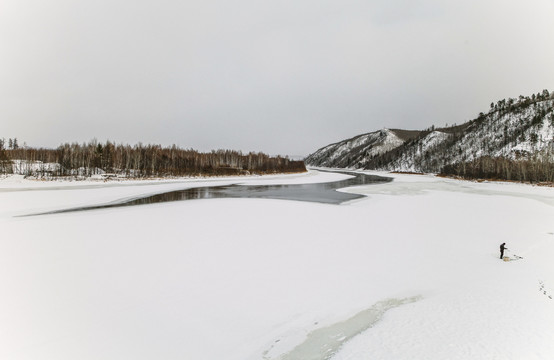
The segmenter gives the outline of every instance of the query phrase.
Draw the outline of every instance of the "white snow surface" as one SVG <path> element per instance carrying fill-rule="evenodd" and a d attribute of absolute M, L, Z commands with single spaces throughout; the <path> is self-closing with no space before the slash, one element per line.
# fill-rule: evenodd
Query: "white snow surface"
<path fill-rule="evenodd" d="M 372 156 L 387 152 L 403 144 L 405 142 L 401 139 L 389 129 L 384 129 L 381 131 L 382 137 L 382 143 L 378 144 L 367 151 L 367 156 L 371 157 Z"/>
<path fill-rule="evenodd" d="M 31 217 L 14 216 L 78 205 L 90 205 L 180 188 L 230 183 L 250 184 L 324 182 L 345 177 L 313 170 L 303 175 L 206 179 L 150 182 L 96 183 L 31 182 L 12 176 L 0 182 L 0 359 L 227 359 L 231 360 L 286 359 L 553 359 L 554 351 L 554 189 L 509 183 L 473 183 L 427 176 L 382 173 L 395 179 L 392 183 L 360 186 L 341 190 L 369 196 L 341 206 L 267 199 L 221 199 L 197 200 Z M 523 259 L 505 262 L 498 259 L 501 242 Z M 323 341 L 326 353 L 316 351 Z"/>
<path fill-rule="evenodd" d="M 22 174 L 31 173 L 39 171 L 56 171 L 60 169 L 60 164 L 56 163 L 44 163 L 41 161 L 12 160 L 11 160 L 12 164 L 12 170 L 14 174 Z"/>

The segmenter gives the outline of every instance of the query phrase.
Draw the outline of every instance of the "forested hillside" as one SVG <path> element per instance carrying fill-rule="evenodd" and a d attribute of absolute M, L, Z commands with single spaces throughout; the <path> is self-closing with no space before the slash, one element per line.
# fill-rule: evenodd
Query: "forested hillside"
<path fill-rule="evenodd" d="M 409 131 L 393 129 L 385 129 L 361 135 L 343 141 L 326 146 L 322 148 L 310 155 L 305 159 L 306 163 L 318 166 L 336 168 L 345 168 L 352 167 L 352 164 L 363 164 L 366 158 L 374 157 L 391 150 L 401 145 L 408 140 L 413 139 L 420 135 L 421 131 Z"/>
<path fill-rule="evenodd" d="M 545 90 L 529 97 L 521 96 L 517 99 L 505 99 L 491 104 L 488 113 L 480 113 L 477 118 L 461 125 L 443 128 L 431 128 L 421 131 L 390 149 L 384 149 L 381 145 L 367 148 L 353 148 L 339 155 L 344 159 L 350 159 L 339 164 L 324 161 L 323 158 L 332 159 L 336 155 L 327 151 L 332 145 L 321 149 L 306 158 L 306 164 L 314 166 L 325 166 L 398 171 L 430 172 L 469 177 L 480 177 L 530 181 L 554 181 L 554 95 Z M 399 130 L 383 130 L 379 133 L 393 133 Z M 343 150 L 347 140 L 340 143 Z"/>
<path fill-rule="evenodd" d="M 220 150 L 204 153 L 189 149 L 182 149 L 175 146 L 167 147 L 139 144 L 134 146 L 117 144 L 108 141 L 104 144 L 94 141 L 84 144 L 64 144 L 55 149 L 20 147 L 16 139 L 6 142 L 3 138 L 0 142 L 0 174 L 16 173 L 29 176 L 48 177 L 66 176 L 85 177 L 93 175 L 106 174 L 123 177 L 179 176 L 200 175 L 221 175 L 301 172 L 306 171 L 303 161 L 294 161 L 286 157 L 272 157 L 263 153 L 252 153 L 244 154 L 238 151 Z"/>

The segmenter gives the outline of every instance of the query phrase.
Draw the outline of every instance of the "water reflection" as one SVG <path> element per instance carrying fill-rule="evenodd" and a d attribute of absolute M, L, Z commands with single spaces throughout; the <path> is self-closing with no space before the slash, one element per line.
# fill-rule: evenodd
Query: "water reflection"
<path fill-rule="evenodd" d="M 282 185 L 233 185 L 191 188 L 152 195 L 141 198 L 100 205 L 60 210 L 41 214 L 49 214 L 101 209 L 116 207 L 141 205 L 176 201 L 221 198 L 258 198 L 303 201 L 331 204 L 338 204 L 364 197 L 363 195 L 340 192 L 335 190 L 342 188 L 360 185 L 390 182 L 392 178 L 356 173 L 342 172 L 354 177 L 334 182 L 325 183 Z"/>

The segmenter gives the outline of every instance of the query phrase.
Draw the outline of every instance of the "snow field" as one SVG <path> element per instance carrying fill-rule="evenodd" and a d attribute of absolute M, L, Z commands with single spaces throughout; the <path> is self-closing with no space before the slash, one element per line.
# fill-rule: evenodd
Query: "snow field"
<path fill-rule="evenodd" d="M 465 359 L 469 358 L 506 359 L 546 359 L 553 356 L 554 302 L 540 291 L 540 284 L 553 295 L 554 211 L 552 190 L 512 184 L 478 184 L 427 177 L 396 175 L 393 183 L 347 189 L 370 196 L 342 206 L 286 201 L 254 199 L 225 199 L 190 201 L 34 217 L 12 217 L 27 211 L 116 199 L 161 190 L 150 186 L 64 190 L 0 192 L 0 341 L 0 358 L 11 359 L 241 359 L 279 359 L 309 338 L 309 334 L 342 322 L 387 299 L 402 299 L 420 296 L 420 300 L 387 310 L 380 321 L 345 343 L 331 359 Z M 500 262 L 498 248 L 501 242 L 524 260 Z M 332 174 L 310 172 L 305 179 L 327 181 Z M 297 176 L 277 181 L 302 181 Z"/>
<path fill-rule="evenodd" d="M 0 180 L 0 218 L 14 216 L 39 213 L 62 209 L 102 204 L 152 195 L 159 193 L 196 187 L 219 186 L 244 183 L 249 185 L 294 184 L 339 181 L 351 177 L 344 174 L 328 173 L 312 170 L 304 174 L 269 175 L 265 176 L 236 177 L 201 179 L 176 179 L 168 181 L 161 181 L 139 180 L 99 182 L 95 181 L 29 181 L 18 175 L 14 175 Z"/>

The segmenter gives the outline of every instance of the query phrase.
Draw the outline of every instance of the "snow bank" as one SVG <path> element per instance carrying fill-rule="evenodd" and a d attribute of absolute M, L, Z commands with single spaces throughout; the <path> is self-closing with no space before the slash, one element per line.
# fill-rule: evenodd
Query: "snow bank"
<path fill-rule="evenodd" d="M 302 174 L 288 174 L 239 176 L 221 177 L 195 177 L 144 179 L 135 179 L 113 178 L 107 179 L 101 176 L 96 178 L 90 177 L 78 180 L 60 178 L 53 180 L 39 180 L 26 178 L 22 175 L 8 175 L 0 176 L 0 192 L 14 190 L 23 190 L 44 189 L 51 188 L 55 189 L 68 188 L 77 188 L 124 187 L 142 185 L 152 185 L 182 183 L 201 183 L 221 182 L 238 183 L 246 179 L 250 180 L 263 178 L 267 180 L 272 179 L 287 182 L 289 178 L 299 182 L 306 181 L 306 183 L 313 182 L 326 181 L 318 176 L 320 172 L 308 171 L 308 173 Z M 339 177 L 343 175 L 331 174 L 328 181 L 334 181 L 333 175 Z M 313 176 L 314 180 L 310 180 Z"/>
<path fill-rule="evenodd" d="M 395 177 L 394 183 L 364 186 L 343 190 L 363 193 L 369 197 L 342 206 L 264 199 L 221 199 L 180 202 L 22 218 L 13 215 L 75 204 L 89 204 L 183 185 L 173 184 L 19 191 L 0 191 L 0 338 L 1 359 L 207 359 L 252 360 L 284 358 L 323 329 L 337 329 L 351 319 L 361 319 L 349 334 L 332 333 L 340 346 L 322 357 L 330 359 L 546 359 L 554 355 L 554 301 L 548 297 L 554 294 L 554 192 L 550 189 L 515 184 L 473 183 L 425 176 L 388 174 Z M 408 299 L 416 297 L 420 300 L 385 309 L 376 321 L 360 315 L 389 299 Z M 502 242 L 523 260 L 500 262 L 498 247 Z M 306 181 L 329 179 L 326 174 L 306 174 Z M 302 181 L 296 175 L 282 181 Z"/>

